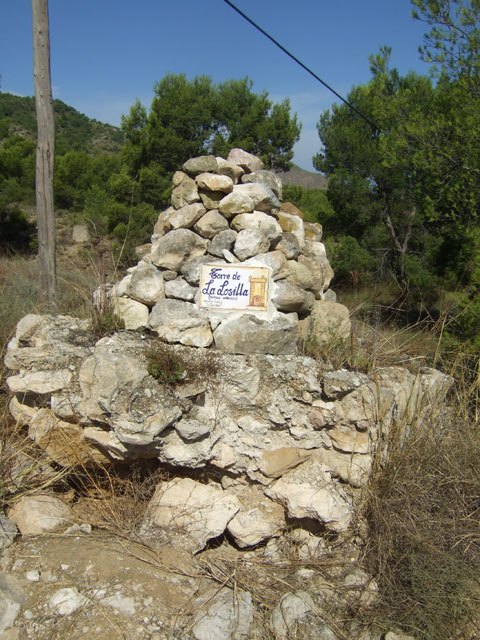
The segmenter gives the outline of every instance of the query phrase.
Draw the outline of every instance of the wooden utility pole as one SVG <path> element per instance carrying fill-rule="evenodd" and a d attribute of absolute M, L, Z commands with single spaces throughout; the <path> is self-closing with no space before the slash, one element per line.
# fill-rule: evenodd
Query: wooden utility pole
<path fill-rule="evenodd" d="M 34 76 L 37 122 L 36 179 L 36 202 L 38 233 L 38 252 L 40 283 L 41 294 L 45 302 L 50 305 L 54 304 L 56 297 L 56 239 L 53 194 L 54 148 L 54 115 L 51 86 L 48 0 L 32 0 L 32 14 L 34 61 Z"/>

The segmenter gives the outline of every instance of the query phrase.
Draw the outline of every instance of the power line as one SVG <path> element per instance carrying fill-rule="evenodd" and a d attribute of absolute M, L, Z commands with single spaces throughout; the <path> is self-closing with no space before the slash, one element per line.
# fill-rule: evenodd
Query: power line
<path fill-rule="evenodd" d="M 229 0 L 223 0 L 227 4 L 250 24 L 267 38 L 282 51 L 332 93 L 364 120 L 376 131 L 381 130 L 370 118 L 366 116 L 355 107 L 323 80 L 300 60 L 288 50 L 267 32 L 244 13 L 234 4 Z"/>

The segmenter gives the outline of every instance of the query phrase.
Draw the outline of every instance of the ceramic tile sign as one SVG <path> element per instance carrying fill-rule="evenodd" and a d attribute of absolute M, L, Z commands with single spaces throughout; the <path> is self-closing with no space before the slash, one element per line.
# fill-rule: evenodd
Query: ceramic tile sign
<path fill-rule="evenodd" d="M 243 266 L 235 264 L 229 265 L 206 265 L 201 266 L 199 307 L 223 310 L 246 310 L 267 311 L 269 299 L 269 268 L 265 267 Z"/>

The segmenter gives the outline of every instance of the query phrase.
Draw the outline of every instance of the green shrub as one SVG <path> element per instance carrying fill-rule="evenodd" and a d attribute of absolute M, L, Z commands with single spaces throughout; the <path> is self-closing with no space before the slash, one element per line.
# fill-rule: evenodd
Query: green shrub
<path fill-rule="evenodd" d="M 13 251 L 16 252 L 30 253 L 35 250 L 36 226 L 33 222 L 30 222 L 22 210 L 17 206 L 0 202 L 0 252 L 4 253 Z"/>
<path fill-rule="evenodd" d="M 346 285 L 355 285 L 362 284 L 369 281 L 376 267 L 376 261 L 369 251 L 362 246 L 355 237 L 347 236 L 339 236 L 334 238 L 327 238 L 326 242 L 326 246 L 329 259 L 335 270 L 336 282 Z"/>

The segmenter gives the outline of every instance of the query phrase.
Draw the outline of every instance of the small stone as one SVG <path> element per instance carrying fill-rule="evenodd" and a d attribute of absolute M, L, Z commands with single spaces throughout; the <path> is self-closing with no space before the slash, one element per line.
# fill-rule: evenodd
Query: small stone
<path fill-rule="evenodd" d="M 32 495 L 21 497 L 10 509 L 7 516 L 16 523 L 22 535 L 32 535 L 44 533 L 52 531 L 60 527 L 70 524 L 74 519 L 73 513 L 67 505 L 59 499 L 52 496 L 44 495 Z"/>
<path fill-rule="evenodd" d="M 233 591 L 226 588 L 210 590 L 194 601 L 194 609 L 192 633 L 195 640 L 248 640 L 252 639 L 251 628 L 253 623 L 254 609 L 251 594 L 241 590 Z"/>
<path fill-rule="evenodd" d="M 49 608 L 53 610 L 58 615 L 62 616 L 71 614 L 88 603 L 88 599 L 84 596 L 74 587 L 72 588 L 63 588 L 55 592 L 50 598 L 48 604 Z"/>
<path fill-rule="evenodd" d="M 191 419 L 182 419 L 175 425 L 175 429 L 182 439 L 188 442 L 192 442 L 197 441 L 205 437 L 210 433 L 211 429 L 208 425 L 197 420 Z"/>
<path fill-rule="evenodd" d="M 302 315 L 308 313 L 315 301 L 315 297 L 313 293 L 305 290 L 286 281 L 283 280 L 276 283 L 274 287 L 274 293 L 272 297 L 272 301 L 277 310 L 285 313 L 296 312 Z"/>
<path fill-rule="evenodd" d="M 294 593 L 288 593 L 284 595 L 277 606 L 273 611 L 271 621 L 274 632 L 277 639 L 284 639 L 297 636 L 298 624 L 302 622 L 306 619 L 307 615 L 315 610 L 315 605 L 311 596 L 306 591 L 298 591 Z"/>
<path fill-rule="evenodd" d="M 309 457 L 310 453 L 304 450 L 293 447 L 283 447 L 273 450 L 265 450 L 262 454 L 259 464 L 259 469 L 266 477 L 273 478 L 279 478 L 285 473 L 301 464 Z"/>
<path fill-rule="evenodd" d="M 85 244 L 90 242 L 91 240 L 90 234 L 87 225 L 74 225 L 72 232 L 72 242 L 79 244 Z"/>
<path fill-rule="evenodd" d="M 288 260 L 293 260 L 297 258 L 301 253 L 301 249 L 300 244 L 297 238 L 293 233 L 289 232 L 283 232 L 281 240 L 276 244 L 275 249 L 282 252 Z"/>
<path fill-rule="evenodd" d="M 140 263 L 135 269 L 131 275 L 129 282 L 126 288 L 126 294 L 138 302 L 148 306 L 153 306 L 156 302 L 164 297 L 164 281 L 162 273 L 154 265 L 150 264 Z"/>

